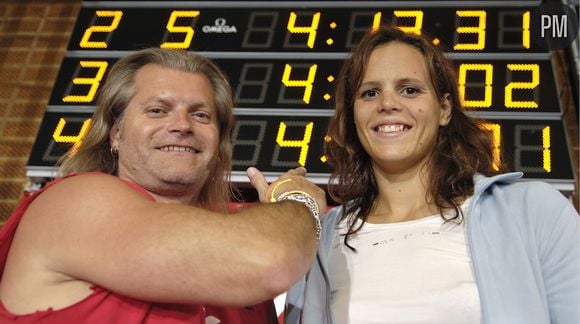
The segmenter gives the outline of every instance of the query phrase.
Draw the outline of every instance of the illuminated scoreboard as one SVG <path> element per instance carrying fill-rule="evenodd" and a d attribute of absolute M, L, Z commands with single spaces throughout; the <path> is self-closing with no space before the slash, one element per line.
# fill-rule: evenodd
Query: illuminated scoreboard
<path fill-rule="evenodd" d="M 241 185 L 248 182 L 244 172 L 248 166 L 257 166 L 271 179 L 290 168 L 305 165 L 312 180 L 322 185 L 327 183 L 330 171 L 322 150 L 328 121 L 333 112 L 331 105 L 334 85 L 342 62 L 352 47 L 368 29 L 389 21 L 409 33 L 428 34 L 455 64 L 462 99 L 469 114 L 488 119 L 487 128 L 494 136 L 496 155 L 502 150 L 510 169 L 524 172 L 526 178 L 536 178 L 551 182 L 564 191 L 574 190 L 574 176 L 567 136 L 563 123 L 557 80 L 547 46 L 534 40 L 531 25 L 532 12 L 542 4 L 538 1 L 426 1 L 84 1 L 81 8 L 27 167 L 29 177 L 34 179 L 51 178 L 56 175 L 55 163 L 70 147 L 80 141 L 91 122 L 90 117 L 95 108 L 95 97 L 112 64 L 121 57 L 141 48 L 154 47 L 185 49 L 212 58 L 230 78 L 234 95 L 236 122 L 233 132 L 233 180 Z"/>

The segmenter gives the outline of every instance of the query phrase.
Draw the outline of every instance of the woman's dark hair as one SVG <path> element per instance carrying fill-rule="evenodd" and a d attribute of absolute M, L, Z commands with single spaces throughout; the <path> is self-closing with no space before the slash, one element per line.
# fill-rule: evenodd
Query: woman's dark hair
<path fill-rule="evenodd" d="M 348 237 L 358 231 L 373 209 L 378 193 L 378 189 L 371 165 L 370 158 L 362 146 L 358 137 L 354 121 L 354 104 L 357 91 L 361 84 L 371 53 L 378 47 L 391 42 L 398 42 L 410 45 L 419 50 L 423 55 L 427 65 L 432 85 L 438 98 L 442 100 L 448 93 L 451 106 L 451 118 L 448 124 L 439 128 L 436 146 L 431 154 L 430 171 L 430 181 L 427 185 L 430 198 L 439 209 L 442 216 L 444 210 L 455 209 L 455 216 L 446 218 L 462 220 L 462 214 L 459 207 L 464 200 L 473 194 L 473 177 L 476 172 L 487 176 L 506 170 L 499 155 L 494 159 L 494 146 L 490 132 L 485 129 L 482 121 L 471 118 L 464 113 L 460 99 L 455 72 L 450 62 L 444 57 L 443 52 L 432 44 L 425 36 L 408 34 L 395 27 L 389 26 L 382 26 L 377 29 L 369 31 L 353 49 L 343 64 L 339 76 L 334 98 L 335 113 L 329 122 L 328 135 L 333 139 L 325 144 L 325 153 L 333 170 L 329 183 L 329 194 L 337 202 L 344 205 L 342 219 L 352 215 L 348 220 L 348 231 L 344 241 L 348 245 Z M 363 222 L 355 226 L 357 217 Z M 392 64 L 400 64 L 403 62 L 392 62 Z"/>

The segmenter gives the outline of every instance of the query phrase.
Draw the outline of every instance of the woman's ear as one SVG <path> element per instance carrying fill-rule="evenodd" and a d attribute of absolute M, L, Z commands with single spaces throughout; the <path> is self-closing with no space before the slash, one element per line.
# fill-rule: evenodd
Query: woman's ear
<path fill-rule="evenodd" d="M 451 118 L 452 112 L 452 105 L 451 98 L 449 93 L 446 93 L 443 97 L 441 103 L 441 108 L 440 123 L 439 121 L 440 126 L 445 126 L 449 124 Z"/>

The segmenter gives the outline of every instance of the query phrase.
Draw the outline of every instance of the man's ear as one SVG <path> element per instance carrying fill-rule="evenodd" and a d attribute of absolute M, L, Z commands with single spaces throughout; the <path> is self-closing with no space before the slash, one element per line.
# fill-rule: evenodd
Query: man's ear
<path fill-rule="evenodd" d="M 119 132 L 120 132 L 119 128 L 119 124 L 120 123 L 116 122 L 112 125 L 110 132 L 109 133 L 110 146 L 113 147 L 118 147 L 118 144 L 120 136 Z"/>
<path fill-rule="evenodd" d="M 447 126 L 450 121 L 452 113 L 452 105 L 451 98 L 449 93 L 446 93 L 443 97 L 443 98 L 441 102 L 441 108 L 440 123 L 439 121 L 440 126 Z"/>

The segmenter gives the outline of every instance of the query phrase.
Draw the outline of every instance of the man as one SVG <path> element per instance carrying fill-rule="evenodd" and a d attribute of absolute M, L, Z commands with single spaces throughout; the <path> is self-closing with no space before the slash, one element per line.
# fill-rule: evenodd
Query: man
<path fill-rule="evenodd" d="M 227 203 L 230 197 L 231 142 L 230 135 L 233 123 L 231 91 L 226 78 L 212 62 L 200 56 L 176 50 L 146 49 L 119 60 L 112 68 L 99 96 L 91 127 L 79 147 L 68 155 L 60 167 L 64 177 L 48 185 L 19 206 L 0 233 L 0 321 L 42 322 L 157 323 L 205 323 L 206 319 L 224 323 L 265 322 L 268 315 L 263 304 L 253 308 L 242 308 L 270 299 L 284 291 L 307 270 L 315 254 L 318 212 L 326 208 L 324 191 L 305 179 L 305 170 L 301 168 L 289 171 L 269 187 L 259 170 L 250 167 L 248 174 L 262 201 L 284 201 L 245 208 L 234 214 L 227 214 Z"/>

